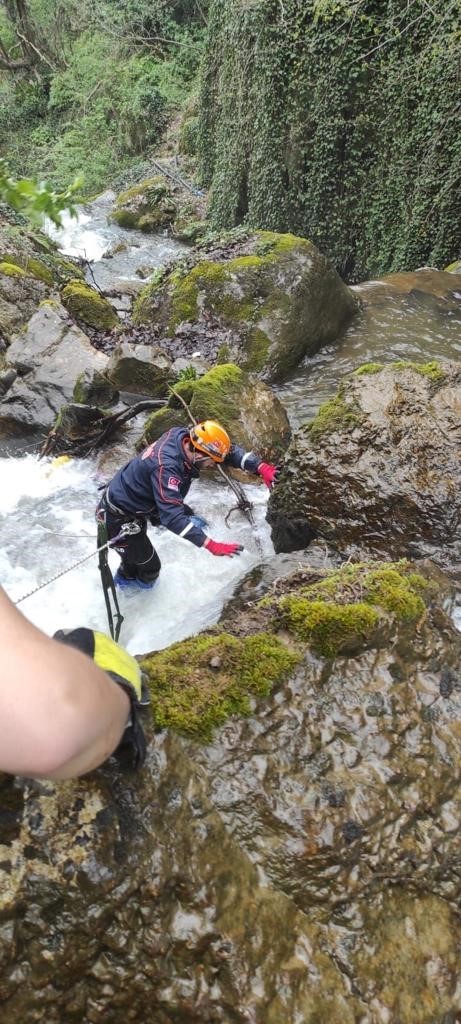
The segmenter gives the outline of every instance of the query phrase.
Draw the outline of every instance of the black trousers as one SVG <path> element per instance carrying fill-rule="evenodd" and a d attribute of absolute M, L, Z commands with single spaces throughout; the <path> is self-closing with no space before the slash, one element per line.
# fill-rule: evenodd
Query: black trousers
<path fill-rule="evenodd" d="M 143 582 L 152 582 L 158 577 L 161 567 L 161 561 L 147 534 L 147 521 L 145 517 L 136 517 L 132 514 L 114 510 L 109 504 L 105 494 L 98 505 L 96 513 L 97 520 L 104 518 L 109 540 L 117 537 L 124 525 L 130 523 L 136 523 L 140 528 L 139 532 L 122 537 L 113 547 L 121 556 L 120 572 L 128 578 L 137 578 Z"/>

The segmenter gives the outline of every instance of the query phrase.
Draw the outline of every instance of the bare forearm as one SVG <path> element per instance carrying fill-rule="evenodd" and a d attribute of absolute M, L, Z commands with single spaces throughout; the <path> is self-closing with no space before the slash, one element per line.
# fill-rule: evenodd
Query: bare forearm
<path fill-rule="evenodd" d="M 83 774 L 100 764 L 117 746 L 129 715 L 129 700 L 126 694 L 86 656 L 49 638 L 29 622 L 13 605 L 0 587 L 0 713 L 3 737 L 0 744 L 0 770 L 33 777 L 68 778 Z"/>

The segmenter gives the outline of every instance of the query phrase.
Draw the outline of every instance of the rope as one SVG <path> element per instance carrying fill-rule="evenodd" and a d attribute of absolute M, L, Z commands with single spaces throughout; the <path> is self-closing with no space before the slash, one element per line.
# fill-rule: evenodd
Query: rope
<path fill-rule="evenodd" d="M 82 558 L 32 590 L 24 595 L 13 604 L 18 605 L 39 591 L 73 570 L 95 555 L 99 554 L 103 550 L 113 544 L 123 536 L 122 533 L 117 536 Z"/>

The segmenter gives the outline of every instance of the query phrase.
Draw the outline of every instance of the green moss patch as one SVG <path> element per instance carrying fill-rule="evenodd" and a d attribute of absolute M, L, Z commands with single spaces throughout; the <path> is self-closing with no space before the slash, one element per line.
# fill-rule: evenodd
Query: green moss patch
<path fill-rule="evenodd" d="M 405 623 L 416 623 L 425 613 L 425 601 L 433 588 L 421 575 L 411 571 L 409 562 L 402 561 L 397 563 L 377 563 L 372 567 L 362 563 L 352 564 L 328 573 L 323 580 L 279 599 L 277 603 L 282 625 L 290 630 L 297 638 L 309 643 L 316 652 L 326 657 L 355 652 L 372 644 L 376 638 L 377 632 L 390 619 Z M 265 599 L 265 603 L 271 603 L 271 599 Z"/>
<path fill-rule="evenodd" d="M 363 418 L 358 405 L 355 401 L 348 403 L 345 398 L 343 388 L 340 388 L 336 396 L 328 400 L 320 406 L 316 416 L 309 426 L 309 432 L 312 440 L 317 441 L 326 435 L 338 430 L 348 429 L 358 425 L 362 422 Z"/>
<path fill-rule="evenodd" d="M 265 633 L 241 639 L 225 633 L 217 636 L 200 636 L 176 644 L 141 661 L 141 667 L 148 677 L 153 717 L 157 727 L 170 727 L 180 732 L 205 739 L 210 738 L 213 728 L 222 724 L 231 714 L 248 715 L 251 710 L 250 698 L 267 696 L 275 686 L 286 678 L 299 661 L 299 656 L 287 650 L 276 637 Z"/>
<path fill-rule="evenodd" d="M 424 364 L 411 361 L 406 361 L 402 360 L 391 364 L 394 369 L 399 370 L 403 370 L 410 369 L 427 378 L 434 381 L 440 381 L 444 379 L 445 374 L 440 365 L 437 361 L 428 362 Z"/>
<path fill-rule="evenodd" d="M 0 274 L 11 277 L 24 278 L 27 276 L 24 270 L 15 264 L 4 261 L 0 263 Z"/>
<path fill-rule="evenodd" d="M 110 304 L 104 297 L 84 283 L 78 280 L 72 280 L 66 285 L 61 294 L 62 302 L 73 316 L 84 323 L 100 329 L 110 329 L 118 323 L 118 317 Z"/>
<path fill-rule="evenodd" d="M 380 363 L 368 362 L 370 363 L 363 364 L 354 371 L 353 372 L 353 376 L 358 376 L 373 375 L 378 373 L 384 368 L 384 364 Z"/>

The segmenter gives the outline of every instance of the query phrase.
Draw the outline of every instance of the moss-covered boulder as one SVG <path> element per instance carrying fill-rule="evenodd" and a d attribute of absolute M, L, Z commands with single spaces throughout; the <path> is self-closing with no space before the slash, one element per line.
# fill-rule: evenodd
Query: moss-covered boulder
<path fill-rule="evenodd" d="M 122 227 L 129 228 L 135 228 L 148 232 L 158 232 L 171 226 L 176 214 L 176 205 L 165 179 L 158 175 L 144 180 L 120 193 L 117 197 L 113 208 L 109 216 L 110 220 Z"/>
<path fill-rule="evenodd" d="M 459 468 L 461 453 L 461 364 L 452 362 L 419 364 L 403 361 L 385 366 L 376 363 L 366 364 L 344 380 L 336 395 L 320 408 L 315 420 L 297 430 L 287 455 L 279 484 L 271 494 L 267 511 L 276 550 L 294 550 L 304 547 L 315 532 L 330 540 L 343 551 L 386 553 L 389 557 L 407 555 L 431 556 L 444 565 L 461 561 Z"/>
<path fill-rule="evenodd" d="M 79 280 L 71 280 L 64 288 L 61 293 L 61 299 L 63 304 L 75 319 L 85 324 L 96 328 L 109 330 L 119 323 L 117 313 L 105 297 L 85 283 Z"/>
<path fill-rule="evenodd" d="M 135 304 L 134 317 L 137 323 L 152 323 L 171 336 L 185 323 L 195 324 L 208 320 L 216 325 L 216 353 L 225 345 L 228 359 L 243 368 L 265 374 L 272 379 L 281 379 L 307 355 L 315 353 L 325 342 L 334 340 L 357 307 L 357 301 L 322 254 L 307 240 L 292 235 L 258 232 L 244 239 L 237 234 L 219 245 L 215 243 L 198 250 L 189 261 L 158 276 L 141 292 Z"/>
<path fill-rule="evenodd" d="M 173 381 L 174 377 L 171 368 L 172 362 L 158 346 L 135 344 L 122 340 L 115 348 L 109 360 L 107 371 L 110 381 L 120 390 L 153 397 L 166 397 L 168 393 L 168 383 Z"/>
<path fill-rule="evenodd" d="M 8 343 L 17 331 L 24 326 L 43 300 L 50 294 L 50 287 L 33 275 L 29 275 L 19 266 L 10 262 L 2 261 L 0 265 L 0 334 Z"/>
<path fill-rule="evenodd" d="M 174 385 L 174 389 L 188 404 L 193 417 L 198 421 L 205 419 L 216 419 L 225 427 L 233 441 L 248 449 L 253 449 L 269 460 L 278 460 L 287 448 L 291 434 L 288 418 L 282 405 L 269 387 L 232 364 L 225 364 L 214 368 L 199 379 L 180 382 Z M 187 414 L 180 400 L 171 394 L 167 406 L 151 415 L 147 421 L 140 444 L 148 444 L 155 440 L 166 430 L 173 426 L 190 424 Z"/>

